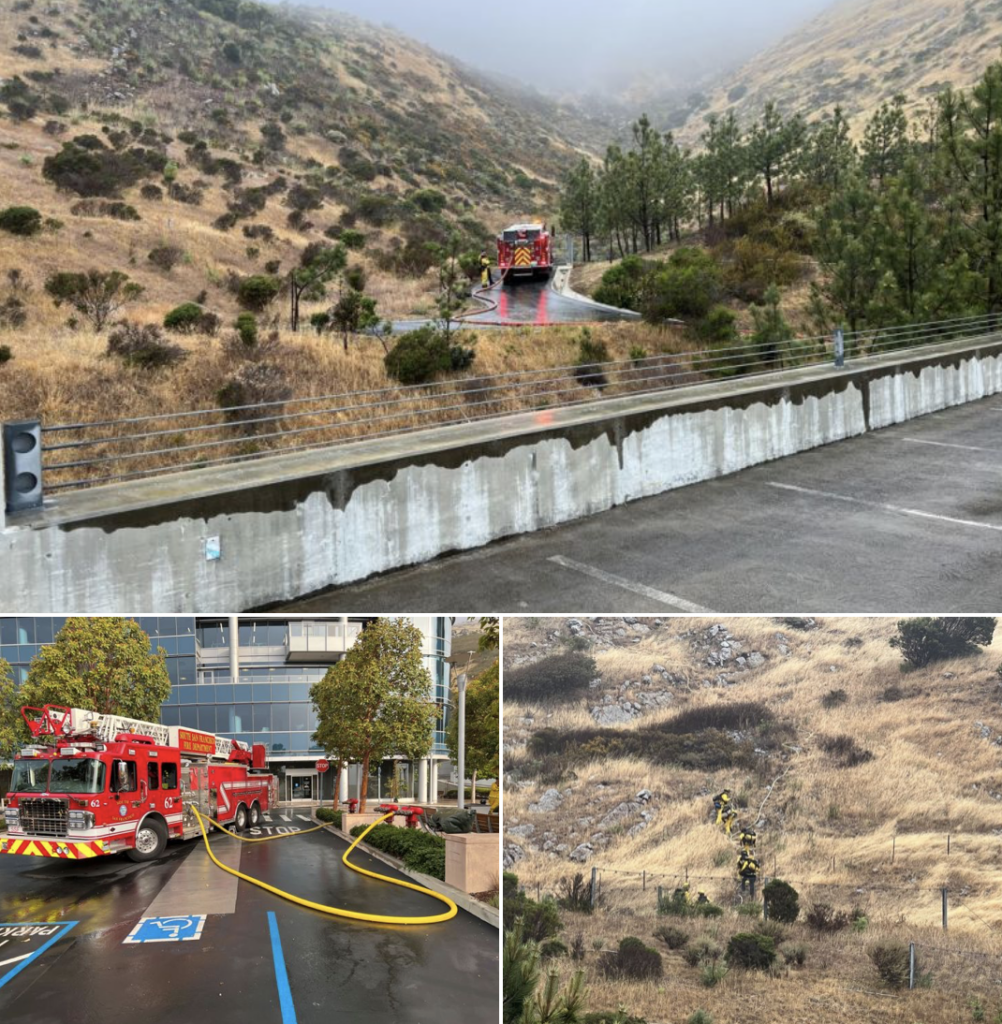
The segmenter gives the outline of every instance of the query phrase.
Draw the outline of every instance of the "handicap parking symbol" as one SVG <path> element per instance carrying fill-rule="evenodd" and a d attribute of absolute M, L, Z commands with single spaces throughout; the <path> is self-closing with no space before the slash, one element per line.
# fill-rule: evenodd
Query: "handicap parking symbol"
<path fill-rule="evenodd" d="M 200 939 L 207 915 L 191 915 L 189 916 L 159 917 L 142 918 L 126 938 L 124 943 L 174 942 L 179 941 L 192 941 Z"/>

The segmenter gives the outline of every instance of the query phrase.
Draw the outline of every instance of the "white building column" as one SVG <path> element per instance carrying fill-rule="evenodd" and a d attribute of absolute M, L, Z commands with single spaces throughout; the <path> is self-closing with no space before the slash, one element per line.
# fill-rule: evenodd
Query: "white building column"
<path fill-rule="evenodd" d="M 339 785 L 339 798 L 340 802 L 346 802 L 348 798 L 348 772 L 347 765 L 341 767 Z"/>
<path fill-rule="evenodd" d="M 428 803 L 428 773 L 430 758 L 421 758 L 418 765 L 418 772 L 416 801 L 419 803 Z"/>
<path fill-rule="evenodd" d="M 429 798 L 428 802 L 432 804 L 437 804 L 439 799 L 438 791 L 439 761 L 433 758 L 428 760 L 430 761 L 430 775 Z"/>
<path fill-rule="evenodd" d="M 239 617 L 232 614 L 229 618 L 230 648 L 229 653 L 231 681 L 234 685 L 239 684 Z"/>

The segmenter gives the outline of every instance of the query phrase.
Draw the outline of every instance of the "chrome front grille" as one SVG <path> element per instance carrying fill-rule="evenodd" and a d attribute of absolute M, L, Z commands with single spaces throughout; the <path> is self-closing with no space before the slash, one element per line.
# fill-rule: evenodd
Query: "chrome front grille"
<path fill-rule="evenodd" d="M 21 797 L 18 802 L 19 818 L 19 828 L 28 835 L 39 836 L 66 837 L 68 827 L 68 801 L 50 798 L 29 798 Z"/>

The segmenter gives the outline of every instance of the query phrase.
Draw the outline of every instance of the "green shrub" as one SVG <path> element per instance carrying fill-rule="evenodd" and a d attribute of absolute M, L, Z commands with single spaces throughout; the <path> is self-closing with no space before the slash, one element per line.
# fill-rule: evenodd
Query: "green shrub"
<path fill-rule="evenodd" d="M 413 192 L 407 199 L 425 213 L 437 214 L 443 211 L 447 205 L 447 197 L 438 190 L 428 188 Z"/>
<path fill-rule="evenodd" d="M 384 365 L 389 376 L 405 385 L 417 385 L 433 382 L 440 374 L 469 368 L 475 357 L 474 349 L 462 346 L 459 334 L 451 339 L 435 325 L 429 324 L 401 335 L 394 346 L 384 358 Z"/>
<path fill-rule="evenodd" d="M 9 345 L 4 344 L 0 346 L 0 366 L 4 365 L 14 358 L 12 351 Z"/>
<path fill-rule="evenodd" d="M 348 250 L 360 250 L 365 247 L 366 237 L 363 232 L 353 229 L 346 229 L 340 232 L 339 240 Z"/>
<path fill-rule="evenodd" d="M 761 905 L 756 902 L 742 903 L 736 908 L 736 912 L 741 916 L 757 918 L 761 917 L 762 911 Z"/>
<path fill-rule="evenodd" d="M 263 311 L 275 298 L 281 289 L 281 282 L 278 278 L 271 275 L 251 275 L 240 280 L 237 286 L 237 298 L 240 304 L 246 309 L 257 312 Z"/>
<path fill-rule="evenodd" d="M 643 313 L 648 322 L 659 323 L 669 319 L 696 320 L 704 319 L 721 296 L 721 280 L 720 269 L 712 254 L 700 248 L 684 247 L 675 251 L 666 263 L 653 272 L 647 280 L 643 302 Z"/>
<path fill-rule="evenodd" d="M 688 942 L 689 938 L 688 933 L 682 929 L 671 925 L 662 925 L 655 930 L 653 934 L 655 938 L 659 939 L 664 942 L 670 950 L 676 951 L 684 948 Z"/>
<path fill-rule="evenodd" d="M 569 952 L 568 948 L 562 941 L 553 939 L 543 943 L 540 947 L 540 953 L 543 959 L 549 959 L 567 956 Z"/>
<path fill-rule="evenodd" d="M 635 937 L 626 937 L 620 941 L 617 952 L 605 952 L 599 959 L 599 969 L 608 979 L 651 980 L 663 977 L 663 962 L 660 954 Z"/>
<path fill-rule="evenodd" d="M 726 965 L 721 963 L 707 963 L 702 966 L 700 973 L 700 981 L 703 986 L 709 988 L 715 987 L 719 983 L 725 979 L 728 973 L 728 969 Z"/>
<path fill-rule="evenodd" d="M 799 893 L 788 883 L 779 879 L 773 879 L 763 887 L 763 896 L 764 902 L 768 909 L 768 919 L 792 925 L 797 919 L 800 911 L 799 902 Z"/>
<path fill-rule="evenodd" d="M 991 645 L 997 620 L 993 618 L 917 618 L 899 621 L 897 634 L 888 641 L 892 647 L 900 650 L 906 661 L 915 667 L 924 667 L 933 662 L 970 655 L 978 652 L 978 648 Z"/>
<path fill-rule="evenodd" d="M 728 965 L 757 970 L 768 970 L 774 961 L 776 956 L 775 944 L 772 938 L 754 933 L 740 933 L 731 937 L 727 949 L 727 961 Z"/>
<path fill-rule="evenodd" d="M 910 951 L 908 946 L 896 943 L 886 942 L 875 945 L 868 950 L 868 955 L 882 981 L 894 989 L 899 989 L 908 985 L 910 970 Z"/>
<path fill-rule="evenodd" d="M 683 958 L 688 965 L 695 968 L 707 963 L 713 964 L 720 960 L 723 950 L 717 942 L 704 936 L 686 945 L 683 952 Z"/>
<path fill-rule="evenodd" d="M 148 260 L 160 269 L 169 272 L 184 259 L 184 250 L 175 245 L 168 244 L 156 247 L 149 252 Z"/>
<path fill-rule="evenodd" d="M 445 840 L 438 836 L 414 829 L 401 828 L 387 824 L 379 824 L 369 833 L 364 841 L 375 848 L 403 861 L 408 868 L 444 880 L 445 860 Z M 351 830 L 351 835 L 355 837 L 360 836 L 367 826 L 359 825 Z"/>
<path fill-rule="evenodd" d="M 610 1011 L 588 1012 L 581 1019 L 581 1024 L 647 1024 L 647 1020 L 632 1015 L 621 1009 L 614 1012 Z"/>
<path fill-rule="evenodd" d="M 0 211 L 0 229 L 15 235 L 27 237 L 39 233 L 42 228 L 42 216 L 38 210 L 27 206 L 11 206 Z"/>
<path fill-rule="evenodd" d="M 332 824 L 338 828 L 342 828 L 342 811 L 326 807 L 321 807 L 316 810 L 315 815 L 318 820 Z"/>
<path fill-rule="evenodd" d="M 60 188 L 88 197 L 100 196 L 116 197 L 122 189 L 135 185 L 143 178 L 162 171 L 166 163 L 166 157 L 161 153 L 136 147 L 124 152 L 111 151 L 95 135 L 84 135 L 63 144 L 60 152 L 46 157 L 42 166 L 42 175 Z"/>
<path fill-rule="evenodd" d="M 532 899 L 520 889 L 517 875 L 504 871 L 502 886 L 504 927 L 505 931 L 512 931 L 519 919 L 522 923 L 522 934 L 526 940 L 541 943 L 555 936 L 563 927 L 556 904 L 548 899 L 538 902 Z"/>
<path fill-rule="evenodd" d="M 602 364 L 610 363 L 610 356 L 605 342 L 593 340 L 590 329 L 586 327 L 582 329 L 579 339 L 579 349 L 576 368 L 574 372 L 577 379 L 584 386 L 601 388 L 607 385 L 608 381 Z"/>
<path fill-rule="evenodd" d="M 533 663 L 515 668 L 505 672 L 505 695 L 508 700 L 527 702 L 542 701 L 561 701 L 574 700 L 582 695 L 599 673 L 596 663 L 593 658 L 580 652 L 569 652 L 548 657 Z M 534 742 L 533 747 L 536 752 L 547 752 L 539 749 L 539 744 Z"/>
<path fill-rule="evenodd" d="M 831 710 L 849 702 L 849 697 L 847 693 L 844 689 L 831 689 L 825 696 L 821 698 L 822 707 L 827 710 Z"/>
<path fill-rule="evenodd" d="M 686 1024 L 714 1024 L 714 1019 L 711 1014 L 707 1011 L 701 1009 L 692 1013 L 688 1018 Z"/>
<path fill-rule="evenodd" d="M 681 917 L 718 917 L 723 915 L 723 908 L 709 902 L 703 903 L 691 902 L 681 893 L 674 893 L 669 896 L 662 896 L 657 906 L 657 912 L 661 915 Z"/>
<path fill-rule="evenodd" d="M 852 736 L 843 734 L 834 736 L 818 736 L 819 747 L 835 761 L 835 766 L 841 768 L 851 768 L 871 761 L 874 757 L 872 752 L 860 746 Z"/>
<path fill-rule="evenodd" d="M 246 311 L 238 314 L 234 325 L 243 344 L 249 348 L 255 347 L 258 339 L 258 327 L 257 320 L 253 313 Z"/>
<path fill-rule="evenodd" d="M 604 273 L 600 285 L 592 292 L 592 297 L 595 301 L 608 305 L 640 312 L 644 283 L 650 271 L 650 265 L 637 255 L 632 255 L 626 257 Z"/>
<path fill-rule="evenodd" d="M 205 312 L 201 306 L 193 302 L 186 302 L 169 311 L 164 317 L 163 326 L 168 330 L 178 333 L 189 334 L 199 332 Z"/>

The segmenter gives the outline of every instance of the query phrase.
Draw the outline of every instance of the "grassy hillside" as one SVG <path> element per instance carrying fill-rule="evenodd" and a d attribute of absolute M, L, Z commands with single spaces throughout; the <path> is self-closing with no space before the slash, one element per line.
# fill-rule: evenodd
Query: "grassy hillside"
<path fill-rule="evenodd" d="M 884 101 L 901 92 L 908 96 L 913 110 L 922 107 L 924 99 L 947 85 L 969 87 L 1002 46 L 1002 4 L 997 0 L 840 0 L 798 30 L 751 60 L 717 87 L 689 98 L 687 119 L 677 113 L 674 126 L 684 123 L 680 135 L 687 141 L 698 140 L 707 116 L 733 107 L 744 123 L 756 119 L 767 101 L 775 99 L 786 113 L 800 112 L 811 119 L 840 104 L 857 127 Z"/>
<path fill-rule="evenodd" d="M 575 650 L 594 657 L 599 673 L 569 700 L 505 702 L 506 862 L 532 897 L 561 894 L 563 881 L 598 867 L 602 901 L 592 916 L 563 910 L 563 940 L 569 947 L 580 934 L 583 961 L 552 961 L 567 976 L 577 965 L 587 968 L 591 1009 L 608 1010 L 620 1005 L 651 1021 L 678 1023 L 699 1007 L 728 1023 L 823 1020 L 925 1022 L 991 1020 L 1002 1005 L 994 982 L 1002 975 L 1002 890 L 997 846 L 1002 833 L 999 686 L 1002 636 L 984 653 L 906 673 L 889 642 L 896 625 L 881 619 L 769 620 L 598 619 L 571 626 L 567 620 L 507 619 L 504 638 L 506 695 L 521 666 Z M 800 892 L 801 921 L 816 902 L 867 920 L 828 934 L 799 923 L 782 928 L 777 942 L 804 945 L 806 964 L 777 967 L 771 974 L 733 970 L 713 988 L 703 988 L 700 972 L 653 935 L 661 925 L 679 926 L 689 944 L 704 937 L 720 945 L 755 922 L 737 911 L 736 842 L 713 823 L 711 797 L 727 787 L 735 796 L 741 823 L 755 826 L 764 874 L 790 880 Z M 881 983 L 867 953 L 878 942 L 916 943 L 926 987 L 902 995 Z M 645 982 L 606 978 L 599 958 L 626 936 L 637 936 L 664 956 L 664 978 Z M 682 919 L 656 914 L 656 886 L 672 892 L 686 877 L 726 911 L 719 919 Z M 951 890 L 950 931 L 940 930 L 942 886 Z M 979 999 L 984 1017 L 966 1005 Z"/>

